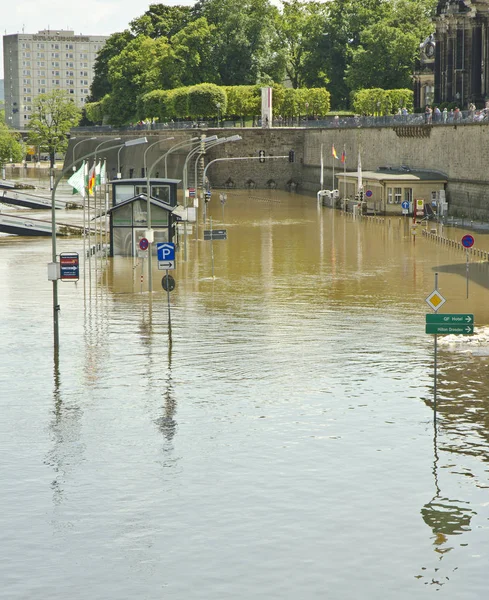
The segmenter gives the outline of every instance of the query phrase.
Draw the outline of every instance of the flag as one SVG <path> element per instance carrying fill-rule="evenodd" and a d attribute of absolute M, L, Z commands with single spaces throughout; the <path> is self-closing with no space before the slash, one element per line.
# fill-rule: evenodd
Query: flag
<path fill-rule="evenodd" d="M 95 165 L 95 163 L 90 170 L 88 178 L 88 192 L 89 196 L 93 196 L 96 182 Z"/>
<path fill-rule="evenodd" d="M 101 185 L 101 167 L 100 162 L 95 165 L 95 186 L 98 187 Z"/>
<path fill-rule="evenodd" d="M 100 183 L 103 185 L 107 183 L 106 170 L 106 165 L 105 161 L 104 161 L 101 166 L 100 177 Z"/>
<path fill-rule="evenodd" d="M 338 157 L 333 143 L 332 148 L 332 156 L 336 159 L 338 159 Z"/>
<path fill-rule="evenodd" d="M 85 196 L 85 178 L 84 174 L 85 168 L 85 164 L 84 161 L 79 170 L 72 174 L 72 176 L 68 179 L 67 183 L 73 188 L 73 194 L 78 193 L 84 198 Z"/>
<path fill-rule="evenodd" d="M 346 154 L 345 149 L 344 149 L 341 155 L 341 163 L 345 163 L 346 161 Z"/>

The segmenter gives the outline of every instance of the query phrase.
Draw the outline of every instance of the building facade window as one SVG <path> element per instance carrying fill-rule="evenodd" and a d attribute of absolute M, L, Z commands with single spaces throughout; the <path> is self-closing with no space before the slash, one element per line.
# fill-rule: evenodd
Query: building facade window
<path fill-rule="evenodd" d="M 393 202 L 393 189 L 392 187 L 388 187 L 387 190 L 387 202 L 390 204 L 394 203 Z"/>
<path fill-rule="evenodd" d="M 396 204 L 400 204 L 402 201 L 402 188 L 397 187 L 395 188 L 394 189 L 394 203 Z"/>

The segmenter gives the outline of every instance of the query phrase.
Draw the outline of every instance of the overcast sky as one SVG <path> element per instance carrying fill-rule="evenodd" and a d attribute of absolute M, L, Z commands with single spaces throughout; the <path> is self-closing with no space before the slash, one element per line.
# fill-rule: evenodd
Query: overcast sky
<path fill-rule="evenodd" d="M 62 29 L 74 30 L 75 34 L 92 35 L 106 35 L 126 29 L 131 20 L 143 14 L 148 8 L 151 2 L 144 2 L 140 0 L 61 0 L 2 0 L 1 34 L 27 33 L 36 33 L 40 30 L 47 29 L 57 30 Z M 196 0 L 181 0 L 160 2 L 153 0 L 151 4 L 162 3 L 170 5 L 178 4 L 183 5 L 193 5 Z M 4 68 L 3 61 L 3 39 L 0 48 L 0 79 L 3 79 Z M 10 4 L 7 10 L 3 4 Z"/>

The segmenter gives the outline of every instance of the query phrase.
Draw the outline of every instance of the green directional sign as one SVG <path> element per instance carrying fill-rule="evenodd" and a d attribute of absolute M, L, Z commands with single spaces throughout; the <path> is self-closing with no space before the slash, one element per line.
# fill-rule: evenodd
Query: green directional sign
<path fill-rule="evenodd" d="M 466 324 L 474 324 L 474 314 L 426 314 L 426 324 L 436 324 L 440 323 L 447 324 L 455 324 L 459 325 Z"/>
<path fill-rule="evenodd" d="M 466 325 L 462 324 L 458 325 L 454 324 L 430 323 L 426 323 L 426 334 L 451 335 L 470 335 L 474 333 L 474 324 Z"/>

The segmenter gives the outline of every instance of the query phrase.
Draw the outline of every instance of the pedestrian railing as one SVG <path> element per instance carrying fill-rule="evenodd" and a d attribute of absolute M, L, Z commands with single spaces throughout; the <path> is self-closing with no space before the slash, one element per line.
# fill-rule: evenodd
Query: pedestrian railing
<path fill-rule="evenodd" d="M 371 128 L 405 126 L 447 126 L 473 124 L 487 124 L 489 120 L 489 113 L 484 110 L 479 111 L 465 111 L 428 114 L 420 113 L 379 116 L 345 116 L 317 118 L 284 118 L 278 117 L 274 119 L 272 124 L 274 128 L 279 127 L 324 128 L 328 129 L 345 128 Z M 217 121 L 171 121 L 162 123 L 158 122 L 143 122 L 131 125 L 118 127 L 108 125 L 79 127 L 73 128 L 72 132 L 106 133 L 128 131 L 156 131 L 181 129 L 234 128 L 242 126 L 241 120 L 221 120 L 218 125 Z M 255 126 L 261 129 L 261 123 L 258 118 Z"/>

